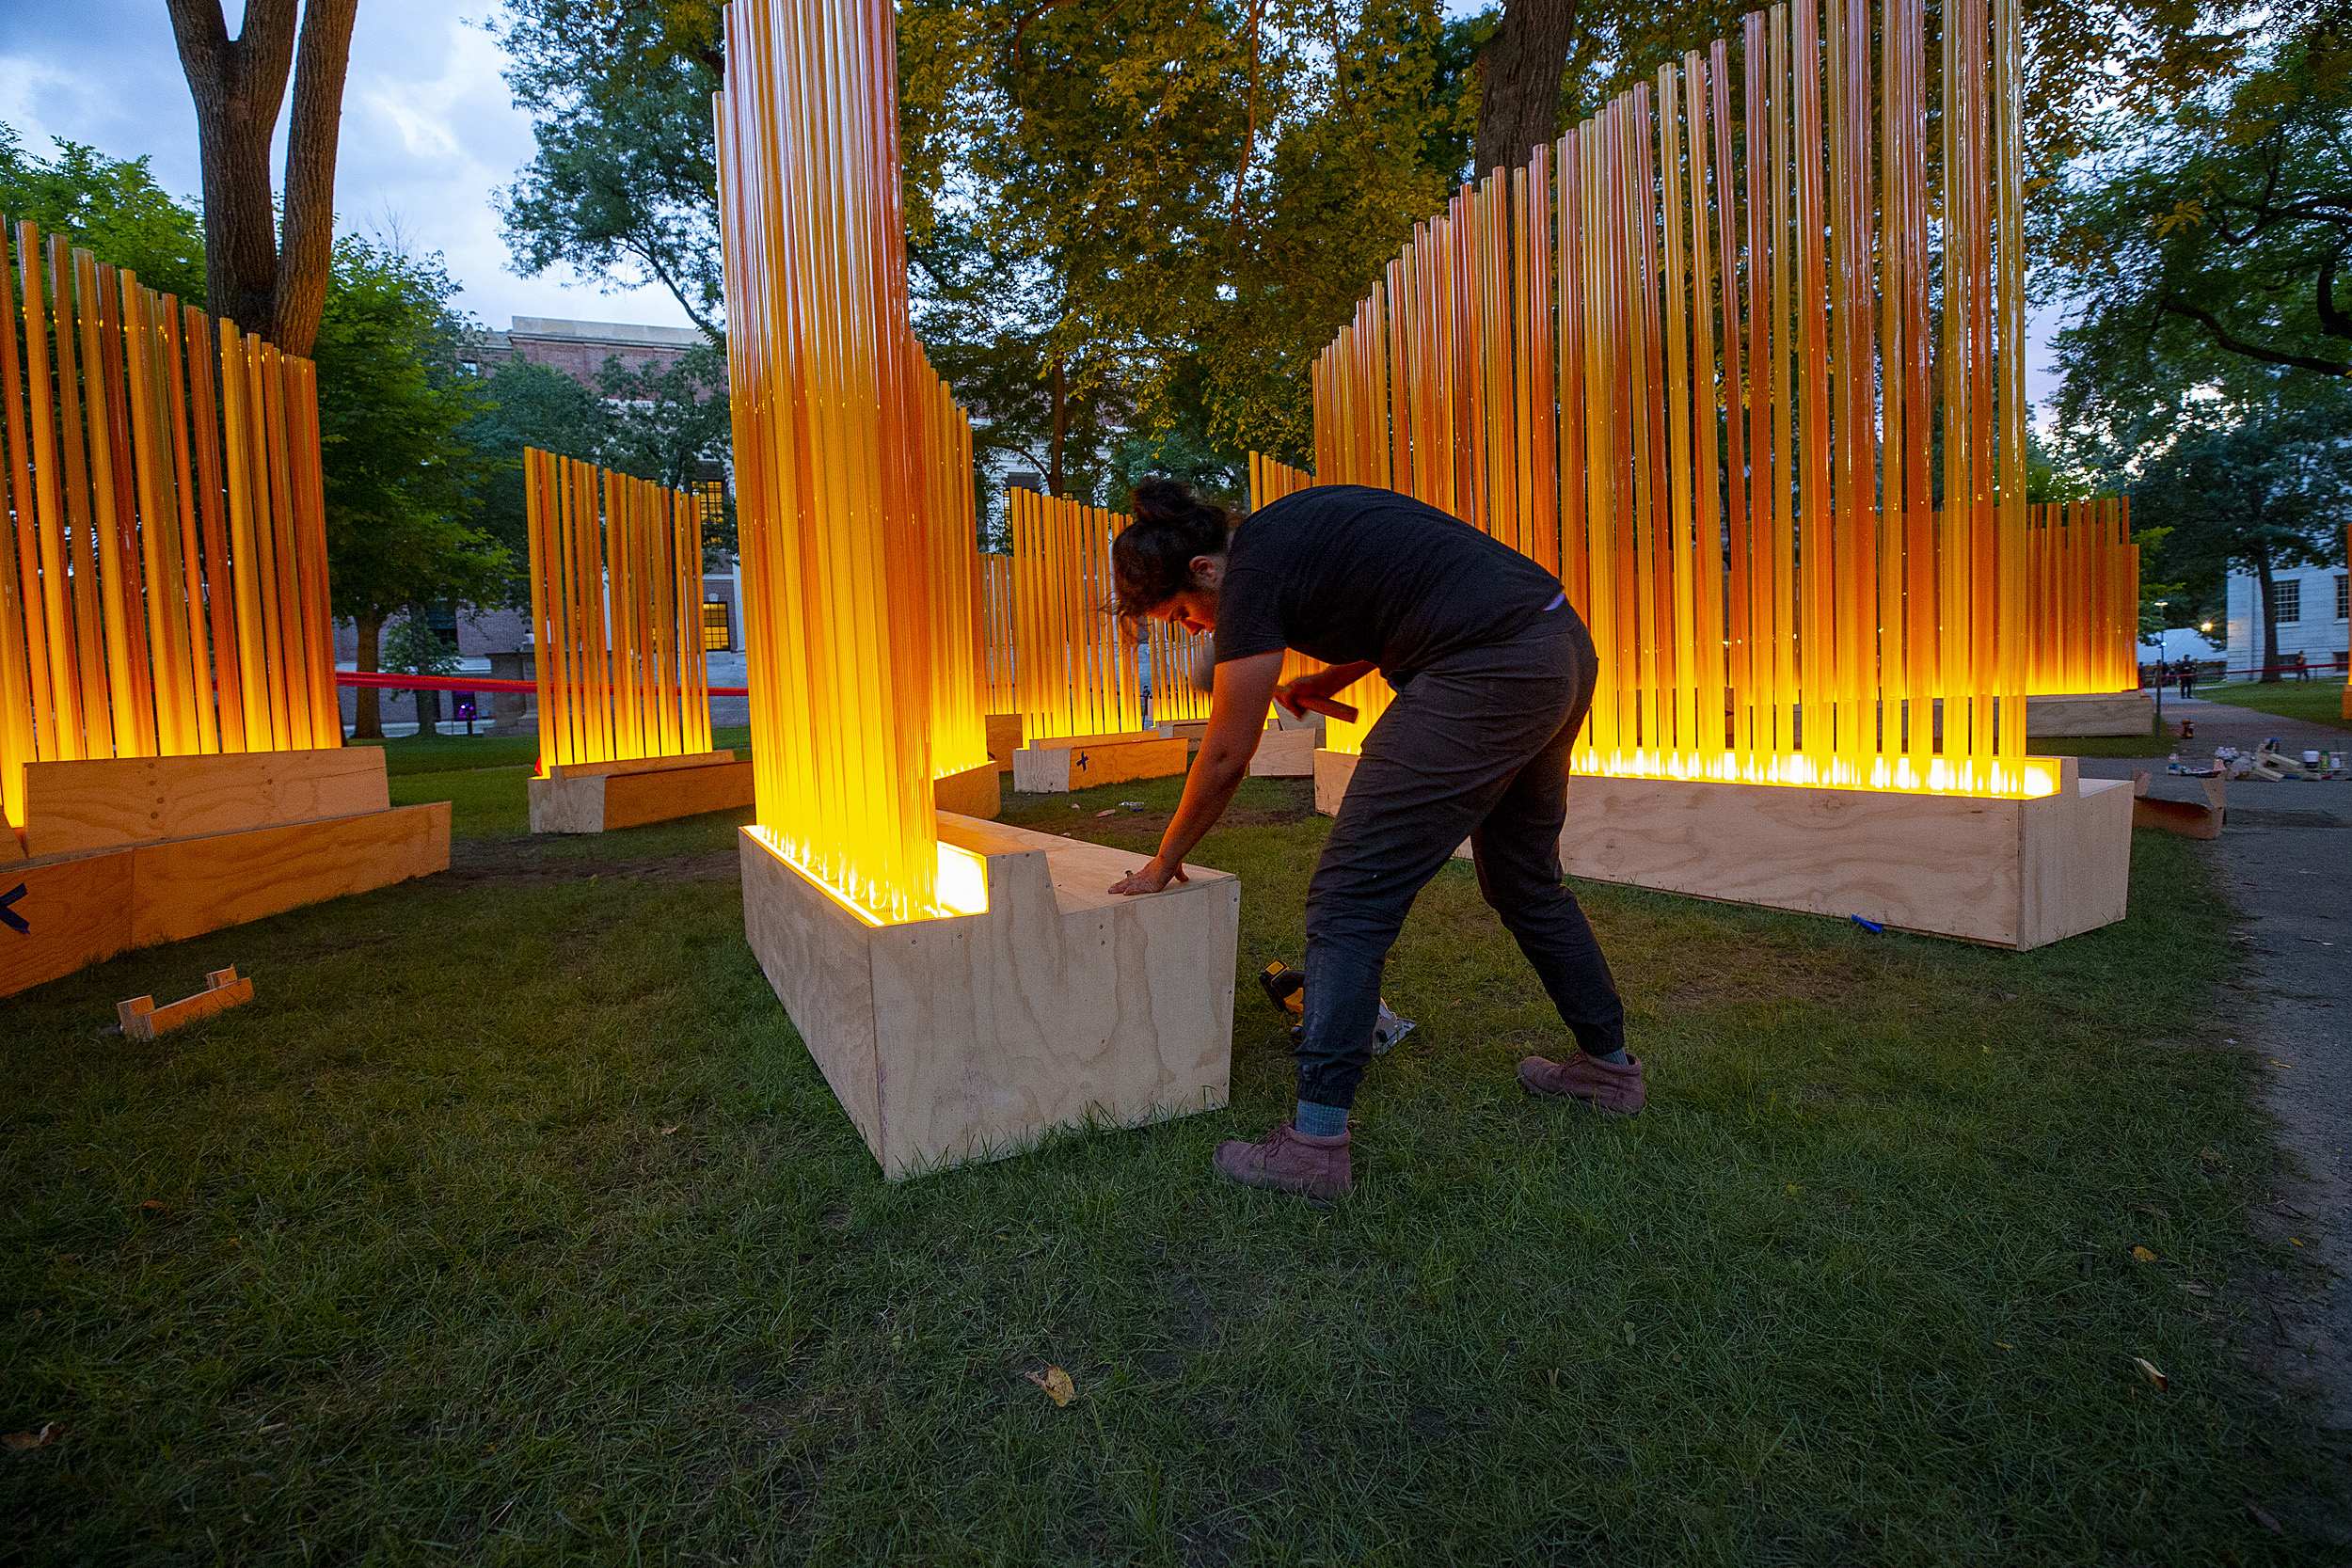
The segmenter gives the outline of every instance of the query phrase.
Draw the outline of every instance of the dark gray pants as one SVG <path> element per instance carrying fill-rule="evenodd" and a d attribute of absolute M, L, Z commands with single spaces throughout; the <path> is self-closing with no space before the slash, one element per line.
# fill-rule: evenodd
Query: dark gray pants
<path fill-rule="evenodd" d="M 1606 1055 L 1623 1044 L 1623 1008 L 1604 957 L 1577 902 L 1563 885 L 1558 850 L 1571 750 L 1591 702 L 1597 662 L 1589 636 L 1572 609 L 1562 605 L 1513 641 L 1455 655 L 1412 677 L 1371 732 L 1311 884 L 1306 910 L 1305 1020 L 1297 1058 L 1299 1099 L 1314 1103 L 1349 1106 L 1368 1063 L 1385 958 L 1415 897 L 1466 837 L 1471 842 L 1482 893 L 1513 935 L 1582 1050 Z"/>

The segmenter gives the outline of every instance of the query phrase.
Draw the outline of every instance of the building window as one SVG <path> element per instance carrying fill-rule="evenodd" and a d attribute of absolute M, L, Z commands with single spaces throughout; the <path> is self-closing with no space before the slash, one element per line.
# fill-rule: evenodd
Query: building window
<path fill-rule="evenodd" d="M 2271 594 L 2271 620 L 2274 625 L 2287 625 L 2299 623 L 2301 584 L 2300 579 L 2274 582 Z"/>
<path fill-rule="evenodd" d="M 700 501 L 701 521 L 707 527 L 723 521 L 723 488 L 722 480 L 702 481 L 695 488 Z"/>
<path fill-rule="evenodd" d="M 2334 578 L 2335 608 L 2334 618 L 2339 621 L 2352 619 L 2352 576 L 2339 574 Z"/>
<path fill-rule="evenodd" d="M 704 605 L 704 642 L 706 651 L 731 651 L 733 644 L 730 606 L 725 600 L 705 600 Z"/>

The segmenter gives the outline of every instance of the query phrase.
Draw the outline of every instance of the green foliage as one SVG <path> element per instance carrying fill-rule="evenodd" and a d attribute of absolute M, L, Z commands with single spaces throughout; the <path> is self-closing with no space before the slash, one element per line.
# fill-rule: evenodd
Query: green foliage
<path fill-rule="evenodd" d="M 703 481 L 705 467 L 729 450 L 731 432 L 725 360 L 722 352 L 706 345 L 691 349 L 665 367 L 630 370 L 615 356 L 604 361 L 596 385 L 612 410 L 609 432 L 597 458 L 606 467 L 654 481 L 671 489 L 696 490 Z M 733 555 L 736 546 L 734 505 L 730 498 L 721 519 L 704 523 L 705 557 L 714 564 Z"/>
<path fill-rule="evenodd" d="M 56 137 L 56 154 L 46 161 L 24 150 L 15 130 L 0 123 L 0 216 L 35 221 L 45 234 L 63 234 L 75 246 L 89 248 L 102 261 L 135 271 L 142 283 L 200 307 L 205 301 L 203 243 L 200 215 L 191 205 L 175 199 L 153 182 L 147 158 L 112 160 L 90 147 Z"/>
<path fill-rule="evenodd" d="M 335 614 L 378 624 L 399 607 L 433 601 L 499 603 L 506 593 L 513 559 L 499 542 L 470 525 L 486 475 L 461 432 L 482 410 L 481 384 L 456 366 L 462 325 L 447 305 L 455 289 L 437 262 L 405 257 L 354 237 L 337 245 L 333 283 L 316 341 L 331 595 Z"/>
<path fill-rule="evenodd" d="M 659 282 L 713 341 L 723 341 L 723 308 L 716 214 L 717 182 L 711 103 L 717 87 L 718 6 L 709 4 L 625 4 L 618 0 L 511 0 L 501 38 L 511 60 L 506 75 L 516 103 L 533 116 L 537 152 L 499 203 L 517 264 L 526 277 L 561 265 L 623 289 Z"/>
<path fill-rule="evenodd" d="M 2054 347 L 2067 380 L 2060 410 L 2074 421 L 2129 419 L 2153 406 L 2175 407 L 2188 389 L 2210 384 L 2263 386 L 2278 365 L 2308 379 L 2352 376 L 2352 291 L 2338 277 L 2352 240 L 2352 209 L 2343 195 L 2352 181 L 2352 36 L 2322 29 L 2287 41 L 2260 68 L 2151 125 L 2146 140 L 2126 157 L 2095 166 L 2074 181 L 2066 223 L 2054 245 L 2052 282 L 2081 290 L 2086 303 Z"/>
<path fill-rule="evenodd" d="M 475 455 L 483 469 L 477 493 L 476 525 L 520 562 L 530 558 L 521 454 L 526 447 L 595 461 L 609 441 L 615 418 L 609 404 L 572 375 L 519 358 L 505 363 L 482 381 L 480 410 L 460 428 L 459 437 Z M 519 603 L 528 603 L 527 585 L 517 578 L 509 592 Z"/>
<path fill-rule="evenodd" d="M 380 667 L 383 671 L 431 675 L 453 674 L 461 665 L 456 650 L 430 626 L 425 606 L 410 606 L 385 641 Z"/>

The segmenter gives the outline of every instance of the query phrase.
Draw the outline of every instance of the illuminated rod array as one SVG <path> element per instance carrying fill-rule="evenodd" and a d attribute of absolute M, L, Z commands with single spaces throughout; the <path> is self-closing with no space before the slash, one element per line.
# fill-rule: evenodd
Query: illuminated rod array
<path fill-rule="evenodd" d="M 329 612 L 314 367 L 77 250 L 24 222 L 0 226 L 0 421 L 6 425 L 0 524 L 0 808 L 12 825 L 24 822 L 24 765 L 33 761 L 237 752 L 341 746 Z"/>
<path fill-rule="evenodd" d="M 1008 491 L 1008 511 L 1014 562 L 1014 631 L 1020 703 L 1026 744 L 1056 737 L 1134 732 L 1142 727 L 1136 650 L 1116 617 L 1109 546 L 1122 517 L 1078 501 L 1014 488 Z"/>
<path fill-rule="evenodd" d="M 1013 559 L 1010 555 L 985 553 L 980 556 L 985 656 L 983 709 L 986 714 L 1016 714 L 1019 710 L 1015 668 Z"/>
<path fill-rule="evenodd" d="M 1423 224 L 1313 369 L 1318 476 L 1418 495 L 1555 570 L 1592 630 L 1603 668 L 1580 768 L 1608 774 L 2015 795 L 2048 789 L 2047 768 L 2024 766 L 2026 633 L 2020 63 L 2017 0 L 1949 0 L 1932 60 L 1922 0 L 1888 0 L 1876 26 L 1868 7 L 1829 0 L 1748 14 L 1740 35 L 1662 69 L 1516 170 L 1495 172 Z M 1928 86 L 1932 67 L 1942 84 L 1940 199 L 1931 204 Z M 1353 750 L 1386 701 L 1373 690 L 1358 725 L 1333 725 L 1331 745 Z"/>
<path fill-rule="evenodd" d="M 2108 498 L 2067 503 L 2038 503 L 2027 507 L 2026 626 L 2030 628 L 2026 690 L 2034 695 L 2127 691 L 2137 689 L 2139 569 L 2137 546 L 2131 540 L 2128 498 Z"/>
<path fill-rule="evenodd" d="M 986 761 L 977 712 L 980 666 L 977 548 L 969 513 L 969 424 L 948 401 L 909 328 L 898 139 L 894 16 L 883 0 L 737 0 L 725 12 L 725 85 L 716 101 L 721 210 L 758 832 L 771 847 L 872 920 L 903 921 L 943 913 L 932 787 L 937 772 Z M 943 713 L 972 712 L 968 737 L 960 718 L 935 741 Z M 942 700 L 934 684 L 960 683 L 962 694 Z"/>
<path fill-rule="evenodd" d="M 701 630 L 702 508 L 693 494 L 528 448 L 524 467 L 539 736 L 539 768 L 706 752 L 711 750 L 707 660 Z"/>
<path fill-rule="evenodd" d="M 1151 692 L 1151 718 L 1153 724 L 1207 720 L 1212 706 L 1211 696 L 1194 685 L 1192 676 L 1203 656 L 1209 652 L 1213 640 L 1161 620 L 1148 620 L 1145 626 Z"/>

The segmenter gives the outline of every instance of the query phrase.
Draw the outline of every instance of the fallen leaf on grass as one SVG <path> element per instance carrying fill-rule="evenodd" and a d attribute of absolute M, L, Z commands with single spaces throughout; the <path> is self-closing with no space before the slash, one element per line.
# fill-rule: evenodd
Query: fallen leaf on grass
<path fill-rule="evenodd" d="M 2248 1512 L 2256 1521 L 2274 1533 L 2283 1533 L 2282 1528 L 2275 1517 L 2258 1505 L 2249 1502 L 2245 1505 Z"/>
<path fill-rule="evenodd" d="M 679 1125 L 671 1125 L 660 1129 L 660 1133 L 663 1136 L 673 1135 L 679 1131 Z"/>
<path fill-rule="evenodd" d="M 1112 816 L 1116 815 L 1116 808 L 1100 811 L 1094 815 L 1099 818 Z"/>
<path fill-rule="evenodd" d="M 62 1436 L 62 1431 L 56 1422 L 46 1423 L 37 1432 L 23 1432 L 8 1433 L 0 1437 L 0 1444 L 13 1451 L 24 1451 L 45 1446 Z"/>
<path fill-rule="evenodd" d="M 2169 1390 L 2169 1378 L 2145 1358 L 2135 1355 L 2131 1359 L 2142 1374 L 2161 1390 Z"/>
<path fill-rule="evenodd" d="M 140 1209 L 167 1215 L 170 1212 L 169 1203 L 160 1200 L 144 1200 L 136 1206 Z"/>
<path fill-rule="evenodd" d="M 1066 1407 L 1077 1398 L 1074 1386 L 1069 1374 L 1058 1366 L 1050 1366 L 1044 1373 L 1030 1372 L 1024 1374 L 1043 1390 L 1057 1407 Z"/>
<path fill-rule="evenodd" d="M 2143 1262 L 2154 1261 L 2157 1257 L 2154 1253 L 2143 1245 L 2135 1245 L 2132 1249 L 2132 1256 L 2137 1259 Z"/>
<path fill-rule="evenodd" d="M 2200 1297 L 2210 1298 L 2214 1292 L 2209 1287 L 2195 1281 L 2175 1281 L 2184 1291 Z"/>

